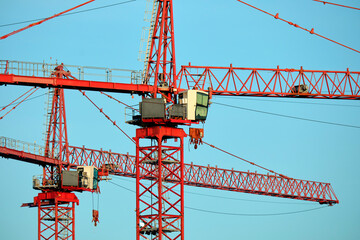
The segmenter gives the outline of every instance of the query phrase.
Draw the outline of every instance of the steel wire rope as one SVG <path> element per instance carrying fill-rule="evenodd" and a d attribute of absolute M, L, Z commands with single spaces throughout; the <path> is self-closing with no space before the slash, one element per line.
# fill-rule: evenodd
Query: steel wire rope
<path fill-rule="evenodd" d="M 300 203 L 296 202 L 294 203 L 284 202 L 270 201 L 256 200 L 240 198 L 230 197 L 220 196 L 208 194 L 198 193 L 199 192 L 184 191 L 185 193 L 195 195 L 208 197 L 224 199 L 239 201 L 251 202 L 266 203 L 275 204 L 279 204 L 302 205 L 310 205 L 313 203 Z M 131 181 L 127 179 L 124 179 L 124 177 L 119 177 L 121 176 L 113 175 L 118 178 L 115 178 L 127 182 L 136 183 L 135 181 Z"/>
<path fill-rule="evenodd" d="M 321 207 L 314 208 L 302 210 L 289 212 L 275 213 L 267 213 L 255 214 L 249 213 L 251 214 L 243 213 L 235 213 L 223 212 L 208 210 L 196 208 L 188 207 L 185 208 L 197 211 L 215 214 L 225 215 L 240 216 L 258 217 L 265 216 L 274 216 L 287 215 L 301 213 L 317 210 L 329 207 L 330 206 L 323 206 Z"/>
<path fill-rule="evenodd" d="M 27 96 L 22 100 L 19 102 L 7 112 L 7 113 L 0 117 L 0 121 L 1 120 L 7 115 L 14 110 L 23 102 L 34 93 L 40 88 L 35 88 L 35 87 L 31 89 L 27 92 L 27 93 L 32 90 L 35 90 L 33 91 Z"/>
<path fill-rule="evenodd" d="M 138 112 L 139 112 L 139 110 L 134 108 L 131 106 L 115 98 L 110 95 L 107 94 L 103 92 L 99 92 L 102 94 L 119 103 L 125 105 L 125 106 L 130 108 Z"/>
<path fill-rule="evenodd" d="M 206 142 L 204 141 L 201 142 L 211 147 L 229 155 L 239 159 L 264 170 L 270 172 L 283 178 L 289 179 L 293 179 L 294 178 L 290 178 L 282 174 L 278 173 L 274 171 L 259 165 L 255 163 L 238 156 L 222 149 Z"/>
<path fill-rule="evenodd" d="M 189 207 L 190 206 L 185 206 L 183 207 L 192 210 L 208 213 L 225 215 L 242 216 L 259 216 L 257 217 L 264 216 L 271 216 L 286 215 L 295 214 L 312 211 L 317 210 L 324 208 L 331 207 L 329 206 L 325 206 L 314 208 L 296 211 L 279 213 L 270 213 L 262 214 L 234 213 L 222 212 L 218 211 L 214 211 L 197 208 Z M 130 189 L 122 186 L 111 181 L 108 181 L 111 183 L 116 186 L 124 189 L 131 192 L 136 193 L 136 191 Z M 150 196 L 143 195 L 146 196 L 144 197 L 150 198 Z"/>
<path fill-rule="evenodd" d="M 29 98 L 23 101 L 24 102 L 25 102 L 38 98 L 43 96 L 47 94 L 48 93 L 44 93 L 37 96 L 35 96 L 31 98 Z M 0 106 L 1 110 L 0 111 L 4 110 L 2 108 L 13 105 L 17 104 L 19 102 L 15 102 L 10 104 L 9 104 L 6 106 Z"/>
<path fill-rule="evenodd" d="M 134 2 L 137 0 L 128 0 L 130 1 L 121 2 L 113 4 L 97 7 L 84 10 L 74 12 L 63 14 L 57 17 L 59 17 L 66 16 L 81 13 L 96 10 L 104 8 L 112 7 L 118 5 L 126 4 L 127 3 Z M 19 22 L 13 23 L 0 25 L 0 27 L 4 27 L 8 26 L 17 25 L 19 24 L 33 22 L 46 19 L 47 18 L 39 18 L 37 19 L 30 20 Z"/>
<path fill-rule="evenodd" d="M 221 103 L 213 102 L 211 103 L 215 104 L 228 107 L 235 108 L 243 110 L 249 111 L 266 114 L 276 116 L 294 119 L 299 120 L 307 121 L 325 124 L 339 126 L 344 127 L 355 128 L 360 129 L 360 126 L 358 126 L 346 124 L 331 122 L 324 121 L 320 120 L 316 120 L 307 118 L 292 116 L 283 114 L 275 113 L 259 110 L 242 107 L 227 104 Z"/>
<path fill-rule="evenodd" d="M 49 20 L 54 18 L 71 11 L 75 9 L 83 6 L 96 0 L 90 0 L 86 2 L 71 8 L 56 14 L 52 16 L 46 18 L 37 22 L 31 24 L 27 26 L 9 33 L 5 35 L 0 37 L 0 40 L 5 39 L 8 37 L 18 33 L 35 26 L 38 25 L 39 25 Z"/>
<path fill-rule="evenodd" d="M 32 88 L 26 92 L 24 93 L 20 96 L 7 105 L 3 106 L 2 106 L 0 111 L 2 111 L 6 109 L 7 107 L 18 103 L 14 103 L 21 98 L 35 88 L 34 86 L 33 88 Z"/>
<path fill-rule="evenodd" d="M 276 15 L 274 15 L 261 9 L 247 3 L 243 1 L 239 0 L 237 0 L 237 1 L 246 5 L 257 10 L 273 17 L 289 24 L 290 25 L 308 32 L 311 34 L 315 35 L 329 41 L 339 45 L 355 52 L 360 53 L 360 51 L 345 45 L 331 39 L 314 32 L 314 28 L 313 28 L 310 30 L 307 29 L 296 24 L 286 20 L 279 17 L 279 13 L 276 13 Z"/>
<path fill-rule="evenodd" d="M 125 187 L 119 184 L 112 182 L 114 181 L 109 180 L 108 182 L 110 182 L 112 184 L 124 189 L 134 193 L 135 193 L 137 192 L 133 190 Z"/>
<path fill-rule="evenodd" d="M 323 3 L 325 6 L 326 4 L 338 6 L 346 8 L 348 8 L 356 10 L 360 10 L 360 8 L 353 7 L 339 4 L 335 3 L 329 2 L 318 0 L 312 0 L 316 2 Z"/>
<path fill-rule="evenodd" d="M 108 115 L 103 112 L 102 108 L 99 108 L 85 93 L 85 91 L 79 90 L 83 95 L 84 96 L 101 112 L 112 124 L 116 127 L 129 139 L 134 143 L 135 143 L 135 140 L 134 140 L 123 130 L 116 124 L 116 121 L 113 121 Z"/>
<path fill-rule="evenodd" d="M 317 105 L 332 106 L 347 107 L 351 107 L 360 108 L 360 104 L 359 106 L 350 104 L 335 104 L 327 103 L 309 102 L 291 101 L 285 101 L 270 99 L 272 100 L 256 99 L 247 97 L 235 96 L 228 96 L 220 95 L 215 97 L 219 97 L 229 99 L 233 99 L 251 101 L 258 101 L 270 103 L 275 102 L 279 103 L 294 104 L 300 104 Z"/>

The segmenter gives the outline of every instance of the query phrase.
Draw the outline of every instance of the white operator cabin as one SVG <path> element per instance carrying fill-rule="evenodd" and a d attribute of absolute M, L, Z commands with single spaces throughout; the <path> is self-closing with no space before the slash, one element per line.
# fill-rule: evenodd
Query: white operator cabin
<path fill-rule="evenodd" d="M 79 185 L 81 185 L 81 187 L 86 188 L 93 190 L 95 190 L 97 189 L 98 177 L 98 170 L 96 167 L 92 166 L 78 166 L 77 169 L 77 171 L 79 175 Z"/>
<path fill-rule="evenodd" d="M 206 120 L 208 110 L 209 98 L 208 93 L 198 90 L 189 90 L 179 93 L 179 104 L 185 106 L 186 110 L 186 119 L 191 120 Z"/>

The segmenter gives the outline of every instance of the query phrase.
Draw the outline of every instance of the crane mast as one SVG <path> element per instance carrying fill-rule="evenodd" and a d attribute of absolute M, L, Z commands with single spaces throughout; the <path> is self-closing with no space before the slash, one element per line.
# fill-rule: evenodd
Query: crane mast
<path fill-rule="evenodd" d="M 140 104 L 140 120 L 131 123 L 143 127 L 136 130 L 136 135 L 135 139 L 136 147 L 136 240 L 147 239 L 150 234 L 151 239 L 184 239 L 184 139 L 187 135 L 182 128 L 177 128 L 178 124 L 188 124 L 192 123 L 184 117 L 180 123 L 168 115 L 166 104 L 176 103 L 177 99 L 173 92 L 176 85 L 176 72 L 174 30 L 173 23 L 173 5 L 172 0 L 159 0 L 153 32 L 144 83 L 153 86 L 154 90 L 151 94 L 152 99 L 144 99 Z M 159 88 L 167 89 L 167 93 L 160 93 L 161 97 L 157 98 Z M 177 181 L 170 182 L 165 179 L 173 179 Z M 151 195 L 151 201 L 145 198 Z M 153 179 L 149 185 L 148 178 Z"/>

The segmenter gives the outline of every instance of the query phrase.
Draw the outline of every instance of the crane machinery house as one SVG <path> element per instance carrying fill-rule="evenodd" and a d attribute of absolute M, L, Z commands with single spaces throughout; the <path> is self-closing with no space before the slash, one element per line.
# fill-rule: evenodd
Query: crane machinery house
<path fill-rule="evenodd" d="M 209 98 L 208 93 L 198 90 L 188 90 L 179 93 L 179 104 L 173 104 L 169 109 L 169 117 L 173 119 L 179 119 L 197 121 L 202 121 L 206 120 L 208 109 L 209 102 Z M 140 105 L 140 110 L 142 119 L 146 119 L 155 118 L 164 119 L 166 116 L 166 104 L 165 99 L 161 98 L 154 98 L 150 99 L 143 99 Z"/>
<path fill-rule="evenodd" d="M 63 171 L 62 174 L 62 186 L 65 187 L 74 187 L 83 188 L 91 190 L 95 190 L 97 189 L 98 181 L 98 170 L 96 167 L 92 166 L 78 166 L 76 171 Z"/>

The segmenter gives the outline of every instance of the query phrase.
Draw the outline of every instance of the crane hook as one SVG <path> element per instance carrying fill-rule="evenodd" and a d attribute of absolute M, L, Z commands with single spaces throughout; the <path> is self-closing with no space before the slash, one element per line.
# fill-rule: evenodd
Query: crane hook
<path fill-rule="evenodd" d="M 98 210 L 92 210 L 92 215 L 93 217 L 92 222 L 94 222 L 94 226 L 96 227 L 98 222 L 99 222 L 99 214 Z"/>

